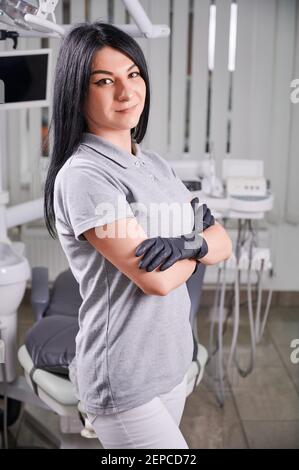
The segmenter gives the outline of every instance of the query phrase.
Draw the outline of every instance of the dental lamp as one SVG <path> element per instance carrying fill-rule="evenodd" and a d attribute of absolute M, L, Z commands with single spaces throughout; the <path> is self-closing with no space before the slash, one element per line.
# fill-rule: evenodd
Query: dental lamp
<path fill-rule="evenodd" d="M 30 26 L 26 22 L 24 18 L 27 13 L 34 14 L 37 12 L 37 8 L 23 0 L 0 0 L 0 21 L 11 26 L 17 26 L 22 28 L 26 30 L 31 30 Z"/>
<path fill-rule="evenodd" d="M 19 32 L 20 37 L 63 37 L 67 32 L 71 25 L 58 25 L 55 16 L 55 8 L 60 0 L 39 0 L 39 6 L 38 8 L 23 0 L 0 0 L 0 21 L 10 27 L 16 27 L 21 28 Z M 122 0 L 126 8 L 136 24 L 114 25 L 133 37 L 155 38 L 168 37 L 170 33 L 170 28 L 166 25 L 153 25 L 138 0 Z"/>

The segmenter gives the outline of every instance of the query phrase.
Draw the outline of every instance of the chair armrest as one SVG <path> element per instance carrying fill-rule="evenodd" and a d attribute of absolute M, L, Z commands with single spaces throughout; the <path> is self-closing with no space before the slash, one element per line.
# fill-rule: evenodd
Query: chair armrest
<path fill-rule="evenodd" d="M 189 295 L 191 301 L 190 316 L 190 321 L 193 331 L 197 332 L 196 327 L 196 318 L 199 310 L 204 278 L 206 267 L 206 265 L 199 263 L 197 267 L 197 271 L 191 276 L 189 278 L 186 283 Z M 195 334 L 196 339 L 198 334 Z"/>
<path fill-rule="evenodd" d="M 32 308 L 34 312 L 37 322 L 41 319 L 49 303 L 49 299 L 50 295 L 49 293 L 48 276 L 48 268 L 44 267 L 33 267 L 32 270 L 32 279 L 31 302 Z"/>

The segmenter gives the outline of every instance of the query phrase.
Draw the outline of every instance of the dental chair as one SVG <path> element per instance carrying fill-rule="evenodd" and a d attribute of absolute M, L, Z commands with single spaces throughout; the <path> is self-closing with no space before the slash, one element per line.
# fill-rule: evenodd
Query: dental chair
<path fill-rule="evenodd" d="M 84 448 L 91 447 L 102 448 L 76 395 L 74 387 L 69 378 L 69 365 L 75 355 L 75 339 L 78 329 L 78 314 L 82 299 L 79 293 L 79 287 L 70 269 L 59 274 L 54 283 L 50 294 L 48 285 L 48 269 L 43 267 L 34 267 L 32 271 L 32 284 L 31 303 L 36 318 L 36 322 L 27 333 L 24 345 L 21 346 L 18 352 L 18 359 L 23 368 L 26 380 L 31 389 L 47 406 L 51 410 L 59 415 L 62 436 L 69 436 L 58 444 L 60 448 L 80 447 Z M 194 346 L 193 360 L 188 372 L 187 397 L 201 381 L 208 355 L 206 349 L 198 343 L 196 317 L 199 307 L 205 269 L 205 265 L 199 264 L 197 271 L 187 282 L 187 286 L 191 301 L 190 322 L 193 330 Z"/>

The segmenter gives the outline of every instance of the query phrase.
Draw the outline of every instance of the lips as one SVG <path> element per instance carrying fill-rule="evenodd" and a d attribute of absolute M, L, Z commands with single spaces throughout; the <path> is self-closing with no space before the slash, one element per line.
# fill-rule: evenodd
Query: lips
<path fill-rule="evenodd" d="M 129 108 L 126 108 L 122 110 L 117 110 L 117 112 L 123 112 L 121 113 L 125 112 L 129 112 L 136 108 L 137 104 Z"/>

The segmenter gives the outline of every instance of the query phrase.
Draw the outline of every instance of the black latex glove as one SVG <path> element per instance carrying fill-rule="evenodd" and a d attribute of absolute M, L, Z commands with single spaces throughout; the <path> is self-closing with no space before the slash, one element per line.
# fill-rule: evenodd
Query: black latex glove
<path fill-rule="evenodd" d="M 198 205 L 199 201 L 197 197 L 192 199 L 191 203 L 194 214 L 194 223 L 193 230 L 190 234 L 177 237 L 172 237 L 166 238 L 160 237 L 156 237 L 144 240 L 138 247 L 135 253 L 136 256 L 144 255 L 138 267 L 149 272 L 153 271 L 160 265 L 160 270 L 162 271 L 170 267 L 179 260 L 184 259 L 199 259 L 206 255 L 208 251 L 208 247 L 206 241 L 198 234 L 215 223 L 214 218 L 205 204 L 199 208 Z"/>
<path fill-rule="evenodd" d="M 208 208 L 206 204 L 202 204 L 202 220 L 203 221 L 199 221 L 199 227 L 196 227 L 200 230 L 198 231 L 203 231 L 210 227 L 212 225 L 214 225 L 215 221 L 214 217 L 211 213 L 209 208 Z M 191 202 L 191 206 L 195 207 L 194 211 L 195 223 L 196 226 L 196 217 L 200 216 L 200 215 L 198 207 L 196 211 L 196 208 L 197 203 L 199 198 L 195 197 Z M 192 203 L 196 198 L 197 199 L 194 206 L 194 202 L 192 205 Z M 200 222 L 201 222 L 202 227 L 201 225 L 200 227 Z"/>

